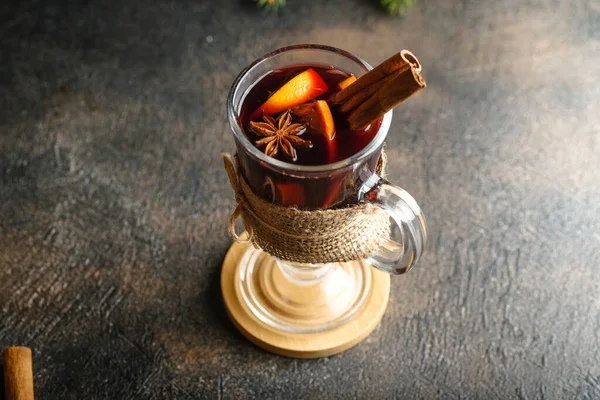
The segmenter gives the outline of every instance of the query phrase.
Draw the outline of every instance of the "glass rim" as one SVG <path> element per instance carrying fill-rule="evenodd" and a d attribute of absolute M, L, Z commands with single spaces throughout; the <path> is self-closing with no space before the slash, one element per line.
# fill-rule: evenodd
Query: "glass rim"
<path fill-rule="evenodd" d="M 229 124 L 235 136 L 243 145 L 249 155 L 269 166 L 291 172 L 323 173 L 340 169 L 353 165 L 367 157 L 384 143 L 392 118 L 392 110 L 388 111 L 383 117 L 381 124 L 374 138 L 362 149 L 352 156 L 333 163 L 321 165 L 302 165 L 290 163 L 268 156 L 249 141 L 239 123 L 239 118 L 234 105 L 234 98 L 239 89 L 239 85 L 243 78 L 253 69 L 274 56 L 286 52 L 300 50 L 315 50 L 333 53 L 343 56 L 354 62 L 367 71 L 372 69 L 371 65 L 359 57 L 347 51 L 330 46 L 317 44 L 297 44 L 277 49 L 255 60 L 240 72 L 235 79 L 230 90 L 227 101 L 227 109 Z"/>

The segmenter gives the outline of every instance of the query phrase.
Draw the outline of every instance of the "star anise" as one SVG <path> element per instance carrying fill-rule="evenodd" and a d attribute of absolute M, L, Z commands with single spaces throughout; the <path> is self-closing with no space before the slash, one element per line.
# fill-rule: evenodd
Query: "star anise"
<path fill-rule="evenodd" d="M 307 125 L 296 123 L 292 123 L 291 113 L 289 109 L 285 113 L 281 114 L 277 120 L 267 115 L 263 115 L 264 122 L 257 122 L 251 121 L 247 129 L 260 136 L 264 137 L 254 143 L 259 148 L 265 146 L 264 151 L 266 155 L 273 157 L 277 155 L 280 150 L 288 157 L 295 161 L 297 158 L 296 148 L 309 148 L 313 145 L 311 141 L 297 137 L 306 131 Z"/>

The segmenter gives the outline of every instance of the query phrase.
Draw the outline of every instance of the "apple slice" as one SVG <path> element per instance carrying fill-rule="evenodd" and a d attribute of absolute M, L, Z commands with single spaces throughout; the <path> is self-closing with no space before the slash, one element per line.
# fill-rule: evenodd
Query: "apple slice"
<path fill-rule="evenodd" d="M 313 99 L 327 92 L 328 88 L 325 82 L 314 69 L 310 68 L 288 81 L 280 88 L 276 91 L 252 114 L 251 119 L 259 118 L 263 113 L 266 115 L 273 115 Z"/>
<path fill-rule="evenodd" d="M 354 75 L 351 76 L 337 84 L 340 90 L 344 89 L 350 85 L 350 84 L 354 83 L 357 79 Z"/>

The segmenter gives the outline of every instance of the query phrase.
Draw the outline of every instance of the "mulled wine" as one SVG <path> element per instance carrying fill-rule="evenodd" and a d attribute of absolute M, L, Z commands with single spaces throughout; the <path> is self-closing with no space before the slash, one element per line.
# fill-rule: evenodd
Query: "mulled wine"
<path fill-rule="evenodd" d="M 275 70 L 267 74 L 249 90 L 242 104 L 238 120 L 250 142 L 270 156 L 285 162 L 301 165 L 324 165 L 334 163 L 353 156 L 367 146 L 379 131 L 382 119 L 377 119 L 362 129 L 350 130 L 346 117 L 333 106 L 329 106 L 326 99 L 357 80 L 353 75 L 335 68 L 318 65 L 295 65 Z M 268 201 L 283 205 L 309 209 L 328 208 L 353 202 L 357 184 L 355 171 L 350 170 L 343 174 L 338 173 L 316 179 L 297 179 L 292 176 L 274 173 L 246 154 L 240 154 L 240 160 L 246 172 L 246 178 L 255 192 Z M 372 174 L 375 170 L 379 152 L 374 152 L 364 164 Z"/>
<path fill-rule="evenodd" d="M 305 75 L 305 79 L 297 84 L 305 86 L 313 86 L 313 96 L 308 95 L 309 100 L 300 104 L 294 97 L 297 91 L 285 95 L 281 102 L 282 111 L 266 115 L 278 122 L 277 117 L 282 116 L 289 108 L 292 124 L 300 124 L 307 128 L 296 137 L 308 143 L 298 146 L 291 143 L 295 151 L 293 157 L 279 150 L 274 157 L 282 161 L 304 165 L 322 165 L 334 163 L 349 157 L 359 152 L 373 139 L 381 124 L 381 118 L 360 130 L 351 130 L 345 117 L 334 108 L 323 111 L 317 108 L 321 105 L 328 108 L 326 99 L 344 87 L 343 83 L 357 79 L 350 74 L 335 68 L 310 65 L 295 65 L 274 71 L 264 77 L 248 92 L 241 109 L 240 122 L 249 140 L 263 150 L 267 145 L 259 145 L 265 136 L 258 133 L 251 128 L 250 123 L 265 123 L 261 107 L 288 83 Z M 324 128 L 314 120 L 328 119 L 330 114 L 333 126 Z"/>

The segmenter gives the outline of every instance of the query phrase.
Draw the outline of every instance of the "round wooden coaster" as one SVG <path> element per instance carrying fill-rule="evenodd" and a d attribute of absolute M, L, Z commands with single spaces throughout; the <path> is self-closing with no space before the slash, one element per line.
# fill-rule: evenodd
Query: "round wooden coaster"
<path fill-rule="evenodd" d="M 241 333 L 256 345 L 271 352 L 289 357 L 300 358 L 315 358 L 329 356 L 343 351 L 357 344 L 368 336 L 375 328 L 380 321 L 385 311 L 389 299 L 390 283 L 390 276 L 383 272 L 372 268 L 372 280 L 371 289 L 362 308 L 348 321 L 342 325 L 324 332 L 298 334 L 277 330 L 260 321 L 240 300 L 236 291 L 236 280 L 240 279 L 240 263 L 245 252 L 253 250 L 252 245 L 234 242 L 227 254 L 223 263 L 221 278 L 221 287 L 226 308 L 230 318 Z M 357 268 L 362 268 L 362 262 L 356 261 Z"/>

